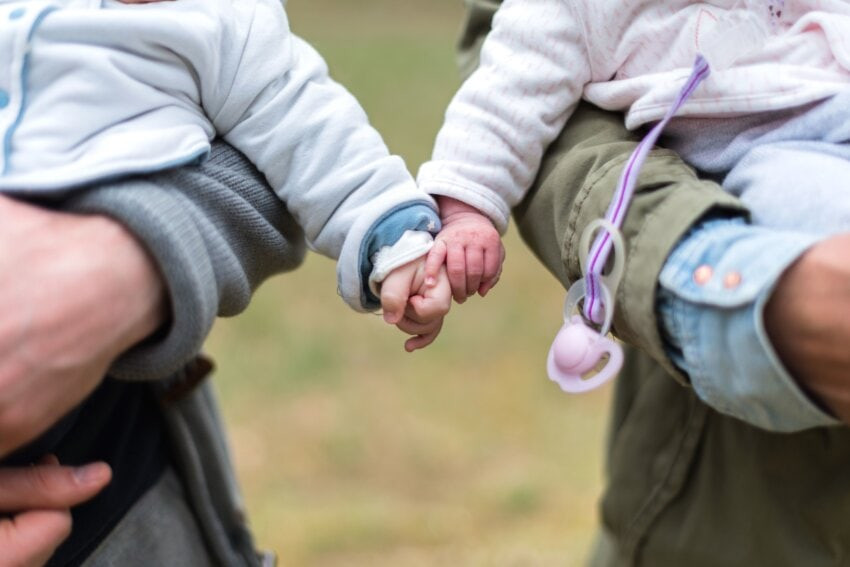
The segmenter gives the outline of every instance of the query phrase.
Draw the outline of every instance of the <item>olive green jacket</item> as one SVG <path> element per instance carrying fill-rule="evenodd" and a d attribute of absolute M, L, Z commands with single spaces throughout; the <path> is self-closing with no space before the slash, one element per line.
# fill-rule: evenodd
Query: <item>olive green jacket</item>
<path fill-rule="evenodd" d="M 629 345 L 625 367 L 617 380 L 607 458 L 607 485 L 601 501 L 601 543 L 592 562 L 601 566 L 757 567 L 850 565 L 850 430 L 844 428 L 816 429 L 794 434 L 772 434 L 716 412 L 700 401 L 665 353 L 655 311 L 655 293 L 659 271 L 672 248 L 692 225 L 707 215 L 722 216 L 747 215 L 741 204 L 712 182 L 702 181 L 672 152 L 655 149 L 646 162 L 622 231 L 628 250 L 624 278 L 618 291 L 614 332 Z M 636 145 L 635 136 L 624 129 L 622 117 L 583 104 L 545 156 L 537 181 L 525 200 L 513 212 L 522 237 L 543 263 L 565 286 L 579 277 L 578 238 L 589 222 L 604 215 L 624 164 Z M 466 0 L 469 13 L 460 45 L 460 64 L 466 74 L 475 67 L 478 50 L 499 2 L 490 0 Z"/>

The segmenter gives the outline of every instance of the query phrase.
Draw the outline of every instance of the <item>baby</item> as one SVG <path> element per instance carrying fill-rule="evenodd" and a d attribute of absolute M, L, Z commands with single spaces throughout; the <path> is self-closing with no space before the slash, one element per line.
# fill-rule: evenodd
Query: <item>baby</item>
<path fill-rule="evenodd" d="M 698 54 L 709 50 L 736 32 L 760 31 L 765 37 L 746 39 L 757 45 L 728 68 L 716 68 L 673 120 L 666 143 L 693 165 L 724 180 L 724 188 L 737 195 L 752 209 L 756 224 L 824 233 L 850 228 L 850 199 L 840 198 L 834 181 L 850 175 L 850 147 L 840 142 L 850 139 L 845 113 L 850 103 L 850 49 L 844 39 L 850 35 L 850 3 L 835 0 L 739 1 L 732 0 L 694 1 L 505 0 L 493 19 L 493 29 L 482 47 L 480 67 L 463 85 L 448 108 L 431 160 L 418 171 L 419 187 L 438 197 L 444 228 L 429 262 L 429 273 L 446 254 L 454 298 L 463 298 L 479 289 L 485 293 L 498 276 L 502 251 L 495 232 L 505 232 L 510 209 L 521 200 L 537 173 L 544 150 L 560 131 L 581 97 L 605 109 L 625 111 L 627 127 L 637 128 L 660 120 L 676 98 Z"/>
<path fill-rule="evenodd" d="M 408 350 L 424 347 L 436 337 L 450 301 L 447 279 L 440 275 L 435 285 L 423 285 L 424 258 L 440 225 L 433 199 L 418 188 L 399 157 L 391 155 L 353 96 L 329 78 L 325 62 L 310 46 L 291 33 L 280 0 L 184 0 L 165 2 L 98 0 L 29 0 L 0 3 L 0 67 L 0 124 L 3 147 L 0 157 L 0 192 L 30 198 L 58 196 L 99 181 L 196 163 L 208 154 L 211 140 L 218 135 L 245 154 L 259 169 L 299 223 L 311 248 L 338 260 L 338 292 L 350 306 L 359 311 L 376 310 L 383 302 L 385 320 L 416 336 L 406 343 Z"/>
<path fill-rule="evenodd" d="M 761 321 L 763 309 L 780 274 L 816 240 L 826 234 L 850 230 L 850 199 L 842 192 L 841 181 L 850 178 L 850 43 L 850 3 L 837 0 L 734 1 L 646 0 L 505 0 L 493 20 L 493 29 L 482 46 L 480 66 L 462 86 L 449 106 L 430 161 L 422 166 L 417 177 L 421 188 L 438 198 L 444 227 L 427 263 L 430 278 L 445 259 L 455 299 L 488 290 L 498 277 L 502 253 L 498 235 L 506 230 L 510 209 L 520 201 L 537 175 L 542 156 L 582 98 L 602 108 L 625 112 L 627 127 L 638 128 L 659 121 L 674 104 L 700 53 L 712 67 L 710 76 L 696 89 L 667 128 L 666 143 L 698 169 L 715 177 L 750 208 L 755 227 L 737 220 L 707 219 L 687 234 L 669 257 L 659 277 L 657 310 L 670 357 L 689 377 L 698 395 L 718 410 L 767 428 L 786 431 L 836 423 L 807 398 L 778 360 Z"/>

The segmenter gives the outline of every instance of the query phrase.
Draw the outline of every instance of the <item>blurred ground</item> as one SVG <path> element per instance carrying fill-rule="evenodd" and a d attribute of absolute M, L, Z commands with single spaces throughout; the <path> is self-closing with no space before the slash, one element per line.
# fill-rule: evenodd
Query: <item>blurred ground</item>
<path fill-rule="evenodd" d="M 261 546 L 278 551 L 282 566 L 581 565 L 592 539 L 602 475 L 602 451 L 608 391 L 568 398 L 545 378 L 545 352 L 560 323 L 563 291 L 523 246 L 512 228 L 506 242 L 508 256 L 502 281 L 488 297 L 454 307 L 435 346 L 410 356 L 402 350 L 403 336 L 374 316 L 353 314 L 336 295 L 333 262 L 312 255 L 300 271 L 275 278 L 262 287 L 247 314 L 218 324 L 206 348 L 219 361 L 217 384 L 252 522 Z M 403 156 L 414 172 L 427 157 L 444 108 L 457 85 L 452 44 L 462 18 L 461 0 L 289 0 L 288 9 L 293 29 L 316 45 L 328 60 L 334 76 L 356 94 L 393 151 Z"/>

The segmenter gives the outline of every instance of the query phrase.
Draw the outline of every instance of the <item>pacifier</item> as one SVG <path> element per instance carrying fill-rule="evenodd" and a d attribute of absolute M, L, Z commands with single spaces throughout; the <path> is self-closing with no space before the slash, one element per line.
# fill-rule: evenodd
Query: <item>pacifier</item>
<path fill-rule="evenodd" d="M 581 393 L 595 389 L 615 376 L 622 367 L 623 355 L 620 345 L 584 324 L 582 318 L 577 315 L 562 327 L 556 336 L 550 349 L 547 361 L 547 369 L 550 379 L 558 384 L 563 391 L 570 393 Z M 603 367 L 592 376 L 586 379 L 584 377 L 598 366 L 606 354 L 608 359 Z"/>
<path fill-rule="evenodd" d="M 591 235 L 601 227 L 612 235 L 612 244 L 615 253 L 613 270 L 607 276 L 593 275 L 595 287 L 601 296 L 601 310 L 605 314 L 599 331 L 587 325 L 581 315 L 573 314 L 578 310 L 579 304 L 587 295 L 587 278 L 583 277 L 573 283 L 568 292 L 564 307 L 564 324 L 554 339 L 547 358 L 547 372 L 550 379 L 558 384 L 563 391 L 570 393 L 583 393 L 597 388 L 615 376 L 622 367 L 623 355 L 621 345 L 607 337 L 613 318 L 613 293 L 611 287 L 615 292 L 622 273 L 624 258 L 624 247 L 618 230 L 603 218 L 588 225 L 581 239 L 580 248 L 587 253 Z M 584 261 L 585 253 L 579 256 Z M 582 261 L 582 272 L 586 263 Z"/>
<path fill-rule="evenodd" d="M 579 393 L 593 389 L 615 376 L 622 366 L 623 354 L 620 345 L 607 337 L 613 317 L 614 299 L 623 272 L 625 249 L 619 229 L 623 221 L 634 191 L 637 177 L 647 156 L 666 126 L 694 91 L 710 74 L 713 63 L 701 55 L 696 60 L 692 71 L 675 101 L 660 122 L 656 123 L 634 150 L 627 163 L 605 216 L 589 224 L 581 236 L 578 255 L 581 265 L 582 278 L 572 284 L 568 292 L 564 309 L 564 325 L 557 335 L 549 351 L 547 369 L 549 377 L 566 392 Z M 731 46 L 720 41 L 721 49 L 711 54 L 716 64 L 723 65 L 730 56 L 736 56 L 765 39 L 766 32 L 759 22 L 742 16 L 740 22 L 720 27 L 738 41 Z M 584 317 L 595 324 L 602 324 L 598 332 L 586 324 L 581 315 L 574 315 L 582 298 Z M 612 248 L 615 254 L 609 273 L 603 274 Z M 590 238 L 601 229 L 597 236 L 591 248 Z M 743 0 L 748 5 L 759 0 Z M 746 37 L 747 30 L 752 31 L 752 36 Z"/>

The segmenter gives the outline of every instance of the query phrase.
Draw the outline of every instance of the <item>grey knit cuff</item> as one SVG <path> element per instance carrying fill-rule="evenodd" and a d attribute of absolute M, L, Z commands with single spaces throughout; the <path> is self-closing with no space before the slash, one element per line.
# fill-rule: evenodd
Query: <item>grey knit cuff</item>
<path fill-rule="evenodd" d="M 191 206 L 174 193 L 142 180 L 128 180 L 117 184 L 94 187 L 70 198 L 62 208 L 71 212 L 102 214 L 114 218 L 125 226 L 145 245 L 159 267 L 165 281 L 171 301 L 171 320 L 152 337 L 130 349 L 117 360 L 108 373 L 112 376 L 127 380 L 149 380 L 167 377 L 186 363 L 199 351 L 212 325 L 218 309 L 218 296 L 214 272 L 203 239 L 191 217 Z"/>

